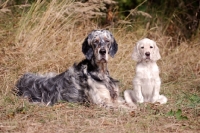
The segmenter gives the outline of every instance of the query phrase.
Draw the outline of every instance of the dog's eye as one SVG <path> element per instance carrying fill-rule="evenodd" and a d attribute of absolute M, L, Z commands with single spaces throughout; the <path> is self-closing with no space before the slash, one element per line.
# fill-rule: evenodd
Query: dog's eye
<path fill-rule="evenodd" d="M 94 43 L 99 43 L 99 40 L 95 40 Z"/>
<path fill-rule="evenodd" d="M 107 43 L 111 42 L 109 40 L 105 40 L 106 44 Z"/>
<path fill-rule="evenodd" d="M 142 49 L 144 49 L 143 45 L 141 48 Z"/>
<path fill-rule="evenodd" d="M 153 48 L 153 46 L 150 46 L 150 48 Z"/>

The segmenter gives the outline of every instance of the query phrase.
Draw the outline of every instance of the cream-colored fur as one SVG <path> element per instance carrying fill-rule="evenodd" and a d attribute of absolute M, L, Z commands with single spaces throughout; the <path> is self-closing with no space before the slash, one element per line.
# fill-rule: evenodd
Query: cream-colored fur
<path fill-rule="evenodd" d="M 153 103 L 160 102 L 158 103 L 163 104 L 167 103 L 167 98 L 163 95 L 159 95 L 160 90 L 161 80 L 159 76 L 159 69 L 156 63 L 156 61 L 160 59 L 161 58 L 158 47 L 157 48 L 156 42 L 153 41 L 147 38 L 141 39 L 143 40 L 138 41 L 134 49 L 132 56 L 133 60 L 137 61 L 136 70 L 136 74 L 133 80 L 133 84 L 134 88 L 133 90 L 127 90 L 124 92 L 124 96 L 126 101 L 129 105 L 134 105 L 135 103 L 139 103 L 148 102 Z"/>

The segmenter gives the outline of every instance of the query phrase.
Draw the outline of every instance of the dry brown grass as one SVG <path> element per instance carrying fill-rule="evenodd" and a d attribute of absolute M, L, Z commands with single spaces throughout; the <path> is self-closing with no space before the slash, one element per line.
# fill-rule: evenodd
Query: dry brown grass
<path fill-rule="evenodd" d="M 56 4 L 56 0 L 53 0 L 46 9 L 42 5 L 46 3 L 38 3 L 32 6 L 31 11 L 24 13 L 17 25 L 14 20 L 6 19 L 1 22 L 1 29 L 0 36 L 1 41 L 0 52 L 0 106 L 0 132 L 80 132 L 137 132 L 199 132 L 200 128 L 200 62 L 199 58 L 200 42 L 199 38 L 190 42 L 181 42 L 179 46 L 174 46 L 175 42 L 169 37 L 162 35 L 158 28 L 152 28 L 152 30 L 148 30 L 141 28 L 135 31 L 130 29 L 128 25 L 113 26 L 107 27 L 114 35 L 119 45 L 119 50 L 114 59 L 110 58 L 109 69 L 112 77 L 120 81 L 120 88 L 121 92 L 132 87 L 132 80 L 134 75 L 135 63 L 131 58 L 131 54 L 136 41 L 151 34 L 151 38 L 155 40 L 159 46 L 162 58 L 158 63 L 161 70 L 162 85 L 161 92 L 165 94 L 169 100 L 166 105 L 159 106 L 148 104 L 144 104 L 138 105 L 138 109 L 134 112 L 126 113 L 118 111 L 110 111 L 93 106 L 87 106 L 68 103 L 60 103 L 51 107 L 33 105 L 25 100 L 13 95 L 11 91 L 17 79 L 24 73 L 28 71 L 39 73 L 51 72 L 55 72 L 59 73 L 64 71 L 75 63 L 81 61 L 84 57 L 81 51 L 81 45 L 86 36 L 91 30 L 101 28 L 93 21 L 89 21 L 90 15 L 78 12 L 76 9 L 78 3 L 69 2 Z M 3 23 L 7 21 L 14 25 L 5 28 Z M 80 9 L 89 10 L 80 4 Z M 4 14 L 0 12 L 1 18 L 6 18 Z M 91 13 L 95 14 L 94 10 L 90 7 Z M 14 29 L 17 26 L 17 30 Z"/>

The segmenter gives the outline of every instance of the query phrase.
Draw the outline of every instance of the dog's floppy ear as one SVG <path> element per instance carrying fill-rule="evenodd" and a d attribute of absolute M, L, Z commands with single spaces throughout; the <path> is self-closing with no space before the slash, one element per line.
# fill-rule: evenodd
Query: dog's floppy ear
<path fill-rule="evenodd" d="M 93 55 L 93 49 L 90 43 L 91 43 L 90 39 L 89 38 L 90 35 L 88 35 L 88 36 L 84 41 L 82 45 L 82 51 L 85 56 L 88 60 L 92 60 L 91 59 Z"/>
<path fill-rule="evenodd" d="M 159 48 L 157 47 L 156 42 L 153 41 L 154 45 L 154 49 L 153 53 L 154 51 L 152 58 L 152 60 L 156 61 L 162 58 L 161 57 L 161 56 L 159 52 Z"/>
<path fill-rule="evenodd" d="M 135 46 L 133 51 L 132 58 L 133 60 L 138 62 L 141 61 L 141 57 L 139 51 L 139 47 L 140 43 L 138 41 Z"/>
<path fill-rule="evenodd" d="M 114 57 L 115 53 L 116 54 L 118 50 L 118 45 L 115 39 L 110 32 L 111 36 L 111 40 L 112 38 L 111 45 L 109 51 L 109 55 L 112 57 Z"/>

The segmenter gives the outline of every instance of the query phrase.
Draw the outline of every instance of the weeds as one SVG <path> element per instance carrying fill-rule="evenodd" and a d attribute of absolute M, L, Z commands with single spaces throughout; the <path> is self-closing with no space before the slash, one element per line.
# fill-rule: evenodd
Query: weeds
<path fill-rule="evenodd" d="M 174 116 L 176 119 L 181 120 L 188 120 L 187 116 L 183 116 L 182 114 L 182 110 L 180 109 L 176 110 L 178 111 L 169 110 L 171 111 L 167 113 L 167 116 Z"/>

